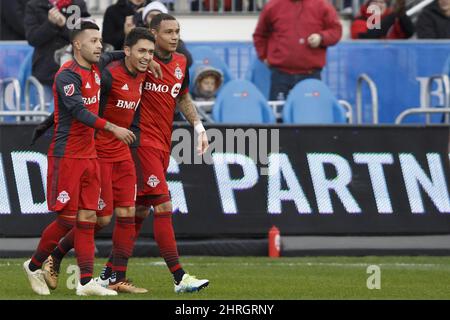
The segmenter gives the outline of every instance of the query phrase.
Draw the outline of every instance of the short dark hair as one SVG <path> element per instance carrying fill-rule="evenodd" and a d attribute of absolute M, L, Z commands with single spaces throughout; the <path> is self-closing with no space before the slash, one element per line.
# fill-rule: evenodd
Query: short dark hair
<path fill-rule="evenodd" d="M 129 33 L 126 37 L 124 42 L 124 46 L 132 47 L 133 46 L 140 40 L 145 39 L 143 40 L 148 40 L 154 43 L 155 43 L 155 40 L 153 35 L 146 28 L 142 27 L 134 27 Z"/>
<path fill-rule="evenodd" d="M 81 21 L 75 24 L 74 28 L 71 30 L 70 35 L 70 42 L 73 42 L 76 37 L 82 32 L 85 30 L 91 29 L 100 31 L 100 29 L 98 26 L 98 25 L 91 21 L 85 20 L 83 21 Z"/>
<path fill-rule="evenodd" d="M 162 21 L 171 20 L 175 20 L 176 22 L 176 18 L 169 14 L 162 13 L 160 14 L 159 14 L 154 17 L 153 18 L 150 23 L 150 29 L 160 30 L 159 29 L 160 25 Z"/>

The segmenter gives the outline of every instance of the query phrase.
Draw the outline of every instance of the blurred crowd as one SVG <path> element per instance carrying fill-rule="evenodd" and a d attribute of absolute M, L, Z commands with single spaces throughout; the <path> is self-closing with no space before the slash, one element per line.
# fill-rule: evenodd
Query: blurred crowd
<path fill-rule="evenodd" d="M 308 78 L 319 79 L 321 71 L 325 64 L 326 51 L 327 47 L 334 45 L 342 38 L 342 26 L 339 15 L 333 6 L 326 0 L 271 0 L 260 9 L 258 24 L 253 35 L 254 44 L 259 59 L 271 69 L 272 76 L 271 81 L 270 100 L 283 100 L 294 85 L 300 81 Z M 0 40 L 27 40 L 34 49 L 32 64 L 32 75 L 36 77 L 44 87 L 46 101 L 52 99 L 52 85 L 54 76 L 65 56 L 70 55 L 71 49 L 69 41 L 69 21 L 73 12 L 69 9 L 72 4 L 78 6 L 81 17 L 90 18 L 85 0 L 0 0 L 1 25 L 0 30 Z M 367 0 L 361 7 L 359 13 L 354 14 L 350 32 L 352 39 L 450 39 L 450 0 L 436 0 L 424 8 L 417 17 L 412 17 L 407 13 L 405 0 Z M 134 28 L 138 26 L 148 27 L 151 20 L 156 14 L 167 13 L 173 8 L 173 1 L 119 0 L 106 9 L 103 18 L 102 34 L 105 50 L 121 49 L 126 35 Z M 196 82 L 192 93 L 199 100 L 211 100 L 223 81 L 223 76 L 218 70 L 200 69 L 194 78 Z M 226 10 L 241 10 L 244 0 L 236 0 L 232 6 L 232 0 L 202 1 L 191 1 L 191 11 L 202 9 L 215 10 L 222 6 Z M 183 41 L 180 41 L 178 51 L 186 55 L 190 67 L 193 61 Z M 246 4 L 253 3 L 245 0 Z"/>

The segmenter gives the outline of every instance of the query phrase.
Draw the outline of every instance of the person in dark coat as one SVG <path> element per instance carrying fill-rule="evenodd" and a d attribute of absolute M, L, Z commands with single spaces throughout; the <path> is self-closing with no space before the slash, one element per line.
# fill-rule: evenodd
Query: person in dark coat
<path fill-rule="evenodd" d="M 14 1 L 6 0 L 0 0 L 0 40 L 25 40 L 24 15 L 26 3 L 30 0 L 18 0 Z"/>
<path fill-rule="evenodd" d="M 144 0 L 119 0 L 115 3 L 107 8 L 104 15 L 102 35 L 104 44 L 105 43 L 111 44 L 115 50 L 121 50 L 123 46 L 125 37 L 133 28 L 137 26 L 136 22 L 133 18 L 137 12 L 141 12 L 148 1 Z"/>
<path fill-rule="evenodd" d="M 406 7 L 405 0 L 396 0 L 393 8 L 389 8 L 390 2 L 386 0 L 370 0 L 361 6 L 360 11 L 360 15 L 356 17 L 351 26 L 351 35 L 352 39 L 404 39 L 409 38 L 414 34 L 415 30 L 414 25 L 410 18 L 406 14 Z M 367 10 L 371 6 L 376 6 L 379 8 L 381 15 L 380 28 L 368 29 L 368 20 L 374 15 L 373 11 Z"/>
<path fill-rule="evenodd" d="M 450 0 L 435 0 L 435 1 L 423 9 L 422 13 L 419 16 L 416 26 L 417 33 L 417 37 L 423 39 L 450 39 Z"/>
<path fill-rule="evenodd" d="M 67 26 L 68 18 L 72 15 L 67 12 L 67 8 L 71 5 L 77 5 L 80 9 L 81 17 L 89 17 L 90 15 L 87 10 L 86 4 L 84 0 L 47 0 L 30 0 L 26 7 L 24 21 L 26 39 L 34 49 L 32 64 L 32 75 L 38 79 L 44 87 L 46 104 L 53 100 L 52 88 L 54 76 L 59 68 L 59 66 L 54 59 L 54 52 L 70 43 L 69 38 L 69 30 Z"/>

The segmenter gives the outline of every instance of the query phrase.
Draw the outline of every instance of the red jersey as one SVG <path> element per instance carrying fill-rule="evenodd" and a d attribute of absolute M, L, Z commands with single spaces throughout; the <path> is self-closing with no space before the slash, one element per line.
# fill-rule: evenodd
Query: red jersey
<path fill-rule="evenodd" d="M 135 133 L 137 138 L 136 146 L 150 146 L 170 153 L 173 120 L 177 96 L 188 93 L 189 83 L 189 75 L 187 67 L 187 61 L 184 55 L 177 53 L 172 53 L 171 57 L 166 61 L 155 56 L 154 60 L 160 64 L 163 75 L 163 79 L 157 79 L 149 72 L 147 72 L 144 84 L 141 102 L 141 106 L 137 112 L 133 122 L 132 129 Z"/>
<path fill-rule="evenodd" d="M 107 122 L 97 116 L 99 108 L 100 88 L 100 74 L 98 66 L 93 64 L 90 69 L 80 66 L 74 59 L 63 64 L 55 76 L 53 88 L 54 102 L 55 109 L 54 114 L 54 134 L 48 152 L 48 156 L 64 157 L 69 158 L 97 158 L 94 139 L 94 128 L 103 129 Z"/>
<path fill-rule="evenodd" d="M 100 111 L 100 116 L 110 122 L 125 128 L 129 128 L 133 120 L 135 112 L 137 109 L 141 98 L 142 88 L 142 84 L 146 75 L 145 73 L 140 73 L 133 75 L 126 67 L 123 59 L 111 63 L 104 68 L 102 74 L 101 102 Z M 127 160 L 132 158 L 128 145 L 120 141 L 110 131 L 101 130 L 96 133 L 95 139 L 97 152 L 100 159 L 112 162 Z"/>

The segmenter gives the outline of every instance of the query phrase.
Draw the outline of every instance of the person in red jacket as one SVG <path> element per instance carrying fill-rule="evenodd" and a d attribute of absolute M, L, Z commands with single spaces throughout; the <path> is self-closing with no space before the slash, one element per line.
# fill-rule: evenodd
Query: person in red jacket
<path fill-rule="evenodd" d="M 352 39 L 404 39 L 409 38 L 414 34 L 415 30 L 414 24 L 406 13 L 406 7 L 405 0 L 396 0 L 392 8 L 389 7 L 391 1 L 383 0 L 370 0 L 360 7 L 360 15 L 356 17 L 351 26 L 351 35 Z M 379 25 L 369 28 L 371 23 L 376 23 L 377 19 L 370 19 L 377 13 L 368 8 L 372 6 L 380 12 Z"/>
<path fill-rule="evenodd" d="M 267 64 L 272 69 L 270 100 L 283 100 L 294 86 L 300 81 L 310 78 L 321 79 L 320 73 L 326 62 L 326 51 L 328 46 L 335 45 L 342 37 L 342 27 L 335 9 L 327 0 L 271 0 L 264 7 L 260 15 L 253 37 L 255 48 L 259 59 Z"/>

